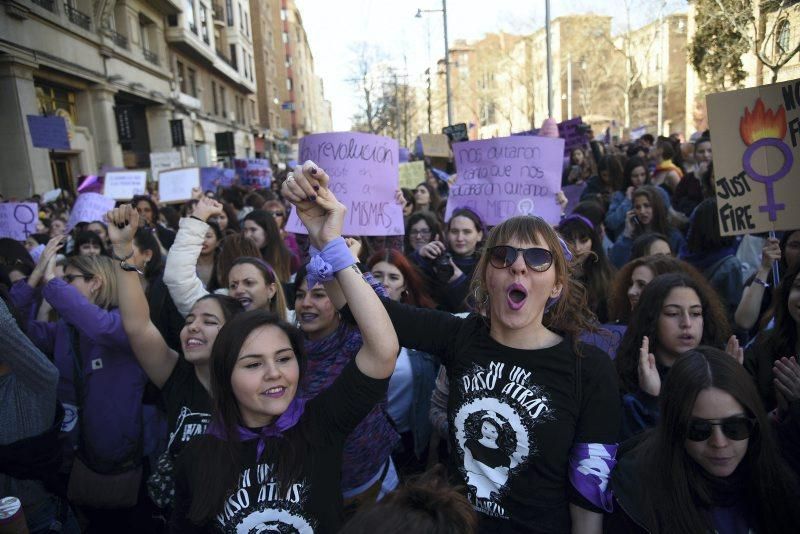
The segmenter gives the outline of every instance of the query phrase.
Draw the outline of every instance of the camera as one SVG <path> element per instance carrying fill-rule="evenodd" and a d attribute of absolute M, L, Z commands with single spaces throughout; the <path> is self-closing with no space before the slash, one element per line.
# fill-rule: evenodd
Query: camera
<path fill-rule="evenodd" d="M 451 262 L 452 258 L 450 252 L 444 252 L 433 261 L 433 270 L 436 277 L 440 282 L 448 282 L 454 274 L 454 268 Z"/>

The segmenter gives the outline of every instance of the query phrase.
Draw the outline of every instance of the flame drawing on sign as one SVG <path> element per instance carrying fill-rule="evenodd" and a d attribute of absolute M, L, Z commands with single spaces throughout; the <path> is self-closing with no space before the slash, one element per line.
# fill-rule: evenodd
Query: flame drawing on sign
<path fill-rule="evenodd" d="M 776 112 L 766 108 L 762 100 L 758 98 L 751 111 L 745 108 L 744 115 L 740 120 L 739 131 L 743 142 L 748 146 L 743 155 L 742 162 L 743 168 L 749 177 L 758 182 L 764 184 L 766 191 L 766 204 L 758 207 L 760 212 L 768 212 L 770 221 L 775 221 L 777 217 L 777 212 L 785 209 L 785 204 L 775 202 L 774 183 L 786 176 L 793 166 L 793 155 L 789 146 L 782 141 L 787 132 L 786 113 L 784 107 L 780 105 Z M 784 164 L 777 172 L 771 175 L 762 175 L 755 170 L 752 165 L 752 159 L 756 151 L 765 147 L 772 147 L 780 150 L 784 158 Z"/>
<path fill-rule="evenodd" d="M 739 128 L 741 137 L 745 144 L 750 145 L 763 138 L 783 139 L 787 132 L 786 114 L 783 105 L 775 112 L 766 109 L 763 102 L 759 97 L 751 113 L 746 107 L 744 115 L 741 119 Z"/>

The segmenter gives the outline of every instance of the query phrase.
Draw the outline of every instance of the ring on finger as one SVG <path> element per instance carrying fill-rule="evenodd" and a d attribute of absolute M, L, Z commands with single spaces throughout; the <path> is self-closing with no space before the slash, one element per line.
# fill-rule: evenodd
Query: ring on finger
<path fill-rule="evenodd" d="M 293 173 L 289 173 L 285 181 L 287 182 L 294 181 L 295 179 Z"/>

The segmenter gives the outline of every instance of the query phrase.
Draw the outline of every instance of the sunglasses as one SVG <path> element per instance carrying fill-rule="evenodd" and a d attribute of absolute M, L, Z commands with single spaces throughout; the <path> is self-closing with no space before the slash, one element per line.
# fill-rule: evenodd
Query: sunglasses
<path fill-rule="evenodd" d="M 508 268 L 516 261 L 519 253 L 522 253 L 524 261 L 528 267 L 537 272 L 543 272 L 548 270 L 551 266 L 553 262 L 553 256 L 550 250 L 542 248 L 536 247 L 524 249 L 512 247 L 507 245 L 493 246 L 489 251 L 489 259 L 492 266 L 499 269 Z"/>
<path fill-rule="evenodd" d="M 93 278 L 93 275 L 79 274 L 66 274 L 68 275 L 64 275 L 63 279 L 69 284 L 71 284 L 75 279 L 79 278 L 83 278 L 87 280 Z"/>
<path fill-rule="evenodd" d="M 724 419 L 718 421 L 693 418 L 690 421 L 687 434 L 687 439 L 696 442 L 701 442 L 706 440 L 712 435 L 712 426 L 720 426 L 724 435 L 731 440 L 740 441 L 750 437 L 755 427 L 755 420 L 740 416 L 734 416 Z"/>

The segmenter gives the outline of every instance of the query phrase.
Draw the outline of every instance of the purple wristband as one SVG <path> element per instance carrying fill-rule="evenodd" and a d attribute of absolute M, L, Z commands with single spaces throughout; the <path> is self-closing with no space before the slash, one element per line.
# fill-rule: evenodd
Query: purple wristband
<path fill-rule="evenodd" d="M 313 256 L 307 267 L 307 282 L 309 290 L 319 283 L 329 282 L 333 280 L 335 273 L 347 268 L 356 263 L 342 236 L 330 241 L 320 252 L 311 247 L 309 251 Z"/>

